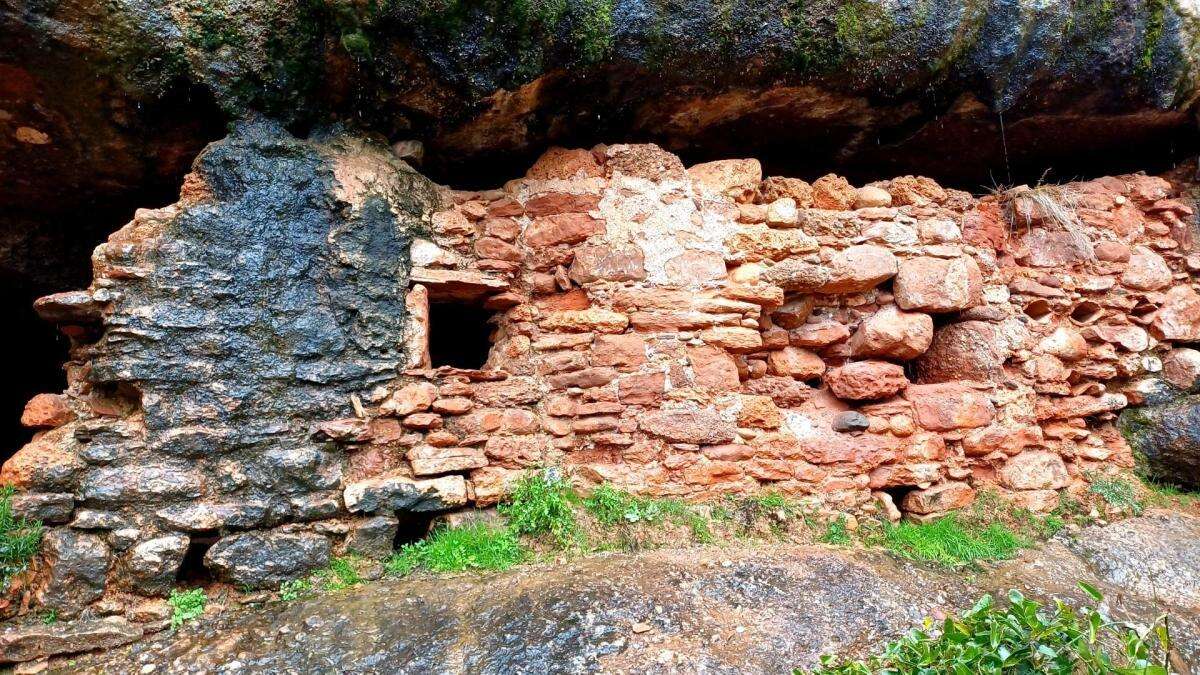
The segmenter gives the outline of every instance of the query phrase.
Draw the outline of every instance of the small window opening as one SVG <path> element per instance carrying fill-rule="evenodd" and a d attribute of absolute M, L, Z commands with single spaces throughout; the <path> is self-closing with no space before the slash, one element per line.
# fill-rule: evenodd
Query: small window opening
<path fill-rule="evenodd" d="M 492 326 L 489 322 L 493 313 L 477 305 L 462 303 L 431 303 L 429 310 L 429 353 L 432 367 L 448 366 L 465 369 L 482 369 L 487 361 L 491 345 Z"/>
<path fill-rule="evenodd" d="M 215 581 L 212 573 L 204 564 L 204 557 L 211 547 L 219 538 L 216 532 L 194 534 L 190 536 L 189 544 L 176 575 L 177 581 L 182 584 L 193 585 L 205 585 Z"/>

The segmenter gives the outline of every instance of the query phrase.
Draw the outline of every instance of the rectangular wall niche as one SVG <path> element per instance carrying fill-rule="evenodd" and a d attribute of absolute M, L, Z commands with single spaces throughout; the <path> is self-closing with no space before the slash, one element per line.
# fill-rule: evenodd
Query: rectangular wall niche
<path fill-rule="evenodd" d="M 443 366 L 465 369 L 482 369 L 487 361 L 491 344 L 490 336 L 493 328 L 490 322 L 493 313 L 476 304 L 458 301 L 431 301 L 429 307 L 428 338 L 430 365 L 435 368 Z"/>

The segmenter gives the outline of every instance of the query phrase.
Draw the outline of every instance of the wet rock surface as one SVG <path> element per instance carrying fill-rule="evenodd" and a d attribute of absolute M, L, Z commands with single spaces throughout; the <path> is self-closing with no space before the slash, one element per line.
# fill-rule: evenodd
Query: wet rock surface
<path fill-rule="evenodd" d="M 1063 534 L 1042 547 L 977 575 L 956 574 L 892 559 L 883 553 L 810 547 L 755 550 L 693 550 L 605 556 L 481 577 L 423 578 L 384 582 L 304 601 L 233 611 L 107 654 L 76 659 L 71 672 L 128 672 L 153 664 L 156 672 L 286 672 L 307 673 L 460 672 L 483 673 L 544 672 L 787 672 L 794 667 L 812 667 L 821 653 L 861 654 L 919 624 L 925 616 L 939 617 L 968 608 L 983 592 L 1002 594 L 1013 587 L 1040 598 L 1087 602 L 1076 581 L 1092 582 L 1107 595 L 1106 609 L 1116 617 L 1146 620 L 1167 611 L 1181 656 L 1193 664 L 1200 655 L 1200 624 L 1194 611 L 1194 579 L 1149 594 L 1149 588 L 1105 571 L 1118 568 L 1167 567 L 1181 562 L 1180 575 L 1195 575 L 1195 565 L 1187 562 L 1200 553 L 1196 518 L 1158 512 L 1107 526 L 1092 526 L 1071 537 Z M 1081 544 L 1088 552 L 1073 554 Z"/>
<path fill-rule="evenodd" d="M 1172 397 L 1155 405 L 1148 405 L 1124 412 L 1120 419 L 1121 428 L 1149 472 L 1163 480 L 1185 486 L 1200 487 L 1200 397 L 1192 395 Z"/>

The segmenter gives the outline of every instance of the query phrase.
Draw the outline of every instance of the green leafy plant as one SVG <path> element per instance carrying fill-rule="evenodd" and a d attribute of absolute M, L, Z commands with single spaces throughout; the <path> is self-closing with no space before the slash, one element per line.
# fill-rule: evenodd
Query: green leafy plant
<path fill-rule="evenodd" d="M 175 589 L 171 591 L 168 602 L 172 608 L 171 627 L 176 630 L 185 623 L 194 620 L 203 614 L 207 603 L 207 597 L 203 588 L 196 588 L 185 591 Z"/>
<path fill-rule="evenodd" d="M 499 511 L 506 519 L 511 530 L 517 534 L 530 535 L 551 534 L 560 546 L 567 546 L 575 536 L 576 524 L 570 500 L 571 494 L 570 487 L 559 471 L 552 468 L 528 473 L 517 482 L 512 493 L 506 501 L 499 506 Z"/>
<path fill-rule="evenodd" d="M 312 582 L 308 579 L 295 579 L 283 582 L 280 586 L 279 591 L 280 599 L 286 602 L 294 601 L 309 596 L 315 591 Z"/>
<path fill-rule="evenodd" d="M 42 624 L 47 626 L 56 624 L 58 620 L 58 613 L 56 609 L 50 609 L 45 612 L 41 618 Z"/>
<path fill-rule="evenodd" d="M 820 536 L 819 540 L 824 543 L 841 546 L 845 546 L 851 544 L 851 538 L 847 526 L 845 516 L 839 516 L 827 522 L 825 532 Z"/>
<path fill-rule="evenodd" d="M 40 548 L 43 529 L 40 521 L 16 517 L 12 510 L 13 487 L 5 486 L 0 489 L 0 590 L 6 589 L 12 578 L 25 570 Z"/>
<path fill-rule="evenodd" d="M 1109 505 L 1130 513 L 1134 515 L 1140 515 L 1144 509 L 1144 505 L 1138 497 L 1137 491 L 1132 481 L 1118 476 L 1106 476 L 1098 474 L 1090 474 L 1088 477 L 1091 482 L 1089 492 L 1098 495 Z"/>
<path fill-rule="evenodd" d="M 885 523 L 880 532 L 878 540 L 869 542 L 879 544 L 901 557 L 917 560 L 933 562 L 949 566 L 959 566 L 983 560 L 998 560 L 1010 558 L 1021 548 L 1031 544 L 1029 540 L 1013 531 L 1002 522 L 993 522 L 985 526 L 961 519 L 957 514 L 952 514 L 925 524 L 906 520 L 896 525 Z"/>
<path fill-rule="evenodd" d="M 340 557 L 331 559 L 329 566 L 317 573 L 325 590 L 330 591 L 340 590 L 361 584 L 363 580 L 360 575 L 353 559 L 346 557 Z"/>
<path fill-rule="evenodd" d="M 389 573 L 402 576 L 421 568 L 436 572 L 456 572 L 468 570 L 506 570 L 526 559 L 526 552 L 517 537 L 512 531 L 481 523 L 474 523 L 455 528 L 438 528 L 428 538 L 402 547 L 385 564 L 385 568 Z"/>
<path fill-rule="evenodd" d="M 901 639 L 886 644 L 881 653 L 865 660 L 841 661 L 831 656 L 822 657 L 821 666 L 812 675 L 932 674 L 979 675 L 1025 674 L 1118 675 L 1167 675 L 1171 643 L 1168 619 L 1162 615 L 1149 627 L 1113 621 L 1097 610 L 1087 607 L 1077 610 L 1059 601 L 1050 609 L 1014 590 L 1009 592 L 1007 607 L 1000 607 L 986 594 L 964 615 L 943 620 L 940 632 L 935 632 L 931 621 Z M 1104 598 L 1094 587 L 1080 583 L 1080 587 L 1098 603 Z"/>

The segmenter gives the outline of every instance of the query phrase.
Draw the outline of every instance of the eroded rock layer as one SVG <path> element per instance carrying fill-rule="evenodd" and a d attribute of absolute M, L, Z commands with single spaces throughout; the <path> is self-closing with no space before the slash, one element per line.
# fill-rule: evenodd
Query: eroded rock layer
<path fill-rule="evenodd" d="M 45 297 L 37 307 L 75 340 L 68 392 L 31 400 L 25 422 L 44 430 L 3 467 L 2 479 L 21 488 L 18 507 L 50 523 L 44 565 L 25 582 L 37 601 L 72 614 L 97 601 L 163 594 L 179 574 L 207 573 L 246 588 L 269 587 L 304 573 L 344 550 L 378 557 L 390 552 L 400 519 L 496 503 L 523 471 L 555 465 L 584 490 L 605 480 L 635 493 L 700 499 L 773 490 L 833 510 L 923 518 L 967 505 L 984 485 L 1033 510 L 1051 510 L 1064 490 L 1085 490 L 1090 473 L 1132 466 L 1132 455 L 1111 420 L 1151 390 L 1145 378 L 1181 360 L 1172 343 L 1200 340 L 1200 298 L 1193 286 L 1193 211 L 1166 179 L 1134 175 L 976 197 L 910 175 L 856 188 L 833 174 L 812 182 L 763 175 L 756 160 L 727 160 L 690 167 L 653 144 L 550 150 L 520 179 L 485 193 L 438 189 L 385 151 L 345 135 L 299 141 L 269 125 L 248 125 L 200 156 L 176 206 L 141 213 L 94 253 L 96 280 L 89 290 Z"/>

